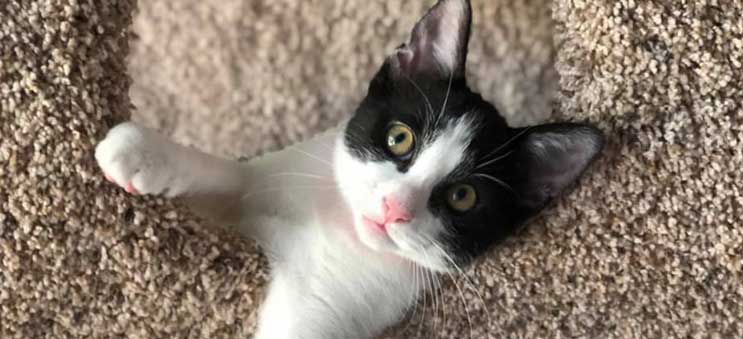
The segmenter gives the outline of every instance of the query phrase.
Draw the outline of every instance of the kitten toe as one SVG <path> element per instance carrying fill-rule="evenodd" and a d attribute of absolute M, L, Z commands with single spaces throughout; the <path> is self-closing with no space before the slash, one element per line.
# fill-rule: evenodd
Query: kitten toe
<path fill-rule="evenodd" d="M 104 173 L 104 177 L 108 182 L 116 184 L 116 183 L 112 177 L 107 174 Z"/>
<path fill-rule="evenodd" d="M 126 192 L 127 192 L 134 195 L 139 195 L 140 193 L 134 186 L 132 182 L 129 182 L 124 188 Z"/>
<path fill-rule="evenodd" d="M 107 180 L 118 185 L 131 194 L 159 194 L 163 192 L 173 173 L 173 169 L 168 160 L 169 145 L 166 140 L 150 130 L 133 123 L 124 123 L 113 128 L 97 146 L 95 152 L 95 157 Z"/>

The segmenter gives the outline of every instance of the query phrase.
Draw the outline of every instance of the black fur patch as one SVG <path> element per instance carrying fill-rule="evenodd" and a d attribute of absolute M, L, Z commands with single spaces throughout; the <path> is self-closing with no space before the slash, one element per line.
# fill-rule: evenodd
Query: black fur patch
<path fill-rule="evenodd" d="M 428 34 L 417 34 L 434 41 L 439 37 L 431 34 L 448 34 L 428 27 L 441 27 L 430 20 L 441 20 L 448 14 L 442 11 L 445 2 L 462 0 L 442 0 L 418 24 L 409 43 L 401 47 L 402 51 L 390 56 L 370 83 L 368 93 L 349 121 L 344 136 L 345 145 L 356 158 L 369 162 L 390 161 L 396 163 L 399 171 L 404 173 L 416 161 L 417 151 L 404 158 L 398 158 L 386 150 L 386 133 L 391 123 L 398 121 L 405 123 L 413 129 L 419 145 L 431 140 L 449 124 L 465 115 L 475 123 L 474 136 L 465 154 L 466 161 L 450 175 L 436 186 L 428 200 L 428 207 L 449 229 L 450 236 L 440 240 L 460 265 L 481 254 L 539 212 L 558 194 L 575 181 L 603 147 L 603 135 L 593 127 L 580 124 L 553 124 L 518 129 L 510 128 L 495 107 L 468 87 L 464 74 L 471 19 L 469 1 L 457 33 L 462 44 L 453 52 L 460 63 L 449 74 L 441 69 L 420 66 L 410 67 L 401 62 L 400 52 L 408 63 L 413 60 L 423 66 L 436 64 L 434 52 L 406 46 L 432 46 L 431 40 L 424 43 L 416 41 L 416 32 L 427 29 Z M 478 198 L 475 207 L 464 213 L 455 211 L 447 205 L 446 196 L 449 186 L 465 182 L 475 188 Z"/>

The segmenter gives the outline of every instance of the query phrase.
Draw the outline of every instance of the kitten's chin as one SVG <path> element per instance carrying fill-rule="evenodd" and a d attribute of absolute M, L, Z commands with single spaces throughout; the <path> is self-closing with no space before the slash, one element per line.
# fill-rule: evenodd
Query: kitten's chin
<path fill-rule="evenodd" d="M 362 246 L 364 246 L 373 251 L 382 254 L 386 254 L 396 258 L 415 263 L 418 265 L 439 273 L 452 273 L 456 271 L 444 259 L 437 255 L 432 254 L 423 254 L 413 251 L 403 242 L 399 243 L 385 231 L 377 228 L 375 225 L 371 225 L 361 217 L 355 218 L 354 229 L 356 235 Z"/>

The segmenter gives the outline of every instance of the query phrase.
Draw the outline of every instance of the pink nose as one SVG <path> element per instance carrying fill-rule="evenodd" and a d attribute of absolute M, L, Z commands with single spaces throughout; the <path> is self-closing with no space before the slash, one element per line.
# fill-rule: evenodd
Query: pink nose
<path fill-rule="evenodd" d="M 401 203 L 398 199 L 389 196 L 384 198 L 385 223 L 405 223 L 410 222 L 412 218 L 411 214 Z"/>

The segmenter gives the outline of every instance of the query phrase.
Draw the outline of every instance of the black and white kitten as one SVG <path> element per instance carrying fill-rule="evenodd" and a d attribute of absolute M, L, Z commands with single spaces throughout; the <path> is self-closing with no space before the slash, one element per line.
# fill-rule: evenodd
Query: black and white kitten
<path fill-rule="evenodd" d="M 372 338 L 398 321 L 426 288 L 416 279 L 420 270 L 454 273 L 544 208 L 559 193 L 577 179 L 602 148 L 604 138 L 596 128 L 578 124 L 551 124 L 519 129 L 509 128 L 494 106 L 468 88 L 464 74 L 472 13 L 468 0 L 440 0 L 415 27 L 409 41 L 389 56 L 370 84 L 368 93 L 352 116 L 339 127 L 312 140 L 244 163 L 220 159 L 179 145 L 146 128 L 128 122 L 115 127 L 97 147 L 95 157 L 108 178 L 133 193 L 183 197 L 195 211 L 257 240 L 268 253 L 273 277 L 259 319 L 257 339 Z"/>

